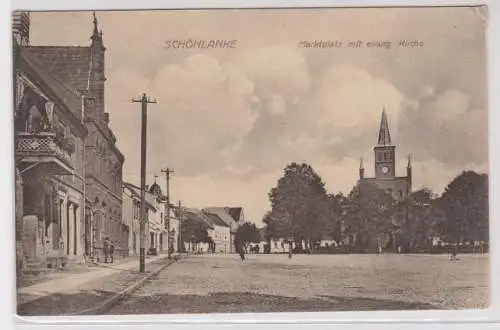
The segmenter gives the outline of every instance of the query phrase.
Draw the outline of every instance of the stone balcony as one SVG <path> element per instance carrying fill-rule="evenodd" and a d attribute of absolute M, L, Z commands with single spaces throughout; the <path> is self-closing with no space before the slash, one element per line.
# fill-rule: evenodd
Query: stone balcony
<path fill-rule="evenodd" d="M 42 167 L 45 174 L 60 175 L 69 175 L 73 173 L 74 165 L 69 151 L 57 143 L 56 134 L 52 132 L 40 132 L 36 133 L 24 132 L 16 132 L 16 137 L 17 143 L 15 153 L 16 159 L 21 163 L 21 170 L 31 167 Z"/>

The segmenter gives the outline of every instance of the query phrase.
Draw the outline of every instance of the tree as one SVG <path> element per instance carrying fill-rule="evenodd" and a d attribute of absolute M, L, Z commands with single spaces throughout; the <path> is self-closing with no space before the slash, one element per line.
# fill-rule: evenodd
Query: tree
<path fill-rule="evenodd" d="M 181 237 L 184 242 L 190 242 L 194 248 L 194 244 L 202 243 L 206 243 L 211 244 L 212 240 L 208 234 L 208 225 L 204 222 L 195 218 L 193 215 L 186 213 L 184 218 L 181 224 Z"/>
<path fill-rule="evenodd" d="M 342 217 L 344 209 L 347 204 L 347 197 L 340 193 L 335 194 L 329 194 L 327 197 L 327 205 L 325 211 L 325 218 L 324 235 L 329 237 L 336 241 L 337 243 L 341 241 L 342 237 Z"/>
<path fill-rule="evenodd" d="M 442 236 L 447 240 L 454 243 L 462 243 L 466 241 L 488 241 L 489 235 L 488 178 L 488 174 L 479 174 L 473 171 L 464 171 L 450 182 L 443 193 L 438 202 L 439 207 L 443 212 L 446 219 L 439 224 L 439 230 Z"/>
<path fill-rule="evenodd" d="M 285 219 L 280 219 L 276 216 L 276 212 L 268 211 L 263 218 L 263 222 L 266 226 L 265 229 L 265 236 L 264 238 L 269 245 L 272 238 L 278 238 L 283 237 L 281 234 L 287 232 L 288 226 Z"/>
<path fill-rule="evenodd" d="M 235 245 L 241 244 L 242 246 L 245 250 L 246 251 L 249 243 L 259 243 L 261 240 L 261 236 L 259 231 L 255 224 L 249 222 L 245 222 L 244 224 L 238 227 L 236 234 L 236 241 L 239 243 Z"/>
<path fill-rule="evenodd" d="M 442 214 L 436 204 L 436 197 L 430 189 L 426 188 L 423 188 L 410 194 L 404 201 L 405 206 L 408 207 L 408 219 L 406 237 L 410 250 L 416 249 L 429 249 L 432 243 L 431 239 L 434 234 L 434 230 L 438 221 L 442 218 Z"/>
<path fill-rule="evenodd" d="M 326 191 L 322 180 L 309 164 L 303 164 L 291 163 L 284 170 L 284 174 L 278 181 L 276 187 L 272 188 L 269 194 L 269 198 L 272 206 L 272 219 L 277 235 L 288 238 L 298 243 L 304 241 L 310 246 L 311 241 L 321 239 L 321 229 L 326 203 Z"/>
<path fill-rule="evenodd" d="M 395 202 L 392 196 L 374 184 L 366 181 L 360 181 L 353 189 L 347 198 L 347 200 L 342 218 L 345 228 L 345 233 L 351 238 L 351 242 L 363 251 L 369 249 L 373 238 L 385 233 L 391 233 L 394 226 L 393 222 L 395 213 Z"/>

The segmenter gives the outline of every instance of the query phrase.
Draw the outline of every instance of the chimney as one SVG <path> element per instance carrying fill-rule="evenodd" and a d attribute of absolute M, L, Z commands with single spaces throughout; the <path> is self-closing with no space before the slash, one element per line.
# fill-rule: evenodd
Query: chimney
<path fill-rule="evenodd" d="M 19 44 L 25 46 L 29 44 L 30 20 L 29 12 L 17 11 L 13 13 L 12 20 L 13 18 L 12 25 L 12 32 L 16 39 Z"/>
<path fill-rule="evenodd" d="M 109 125 L 109 113 L 105 112 L 107 113 L 104 113 L 104 122 L 106 126 Z"/>

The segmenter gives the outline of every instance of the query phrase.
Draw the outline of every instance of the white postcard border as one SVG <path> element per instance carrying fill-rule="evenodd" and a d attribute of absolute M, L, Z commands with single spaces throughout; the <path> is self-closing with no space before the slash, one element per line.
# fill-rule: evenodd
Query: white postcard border
<path fill-rule="evenodd" d="M 7 29 L 1 35 L 4 47 L 2 66 L 3 108 L 0 121 L 0 148 L 4 153 L 0 163 L 0 171 L 3 175 L 0 204 L 3 215 L 3 228 L 0 241 L 3 270 L 0 274 L 0 281 L 3 303 L 1 324 L 11 325 L 14 321 L 19 329 L 24 328 L 51 329 L 55 324 L 76 329 L 82 326 L 95 325 L 110 325 L 136 329 L 149 324 L 154 324 L 159 328 L 162 324 L 177 329 L 191 329 L 196 325 L 204 329 L 218 328 L 225 324 L 238 324 L 239 329 L 253 328 L 257 327 L 274 328 L 280 324 L 288 329 L 295 329 L 301 324 L 314 324 L 325 329 L 333 324 L 340 327 L 354 322 L 356 327 L 375 325 L 381 329 L 399 328 L 403 325 L 409 328 L 424 326 L 434 330 L 441 326 L 466 327 L 474 326 L 485 327 L 491 322 L 500 320 L 500 283 L 499 244 L 495 244 L 495 240 L 500 234 L 500 215 L 497 207 L 500 203 L 500 196 L 496 191 L 500 185 L 500 152 L 495 142 L 500 140 L 500 131 L 497 126 L 500 121 L 500 101 L 499 94 L 500 50 L 497 42 L 500 35 L 500 1 L 430 1 L 338 1 L 328 0 L 301 1 L 257 0 L 252 1 L 192 0 L 163 1 L 159 0 L 121 0 L 117 1 L 105 0 L 88 0 L 84 2 L 70 2 L 62 0 L 41 1 L 37 0 L 18 0 L 11 2 L 11 9 L 5 1 L 0 4 L 3 24 Z M 248 8 L 281 7 L 372 6 L 411 6 L 476 5 L 487 4 L 489 8 L 488 41 L 489 122 L 490 138 L 489 144 L 490 178 L 490 228 L 491 246 L 490 250 L 491 302 L 491 309 L 474 311 L 419 311 L 397 312 L 357 312 L 281 313 L 259 314 L 160 315 L 84 317 L 75 318 L 65 317 L 50 317 L 22 318 L 15 316 L 14 234 L 14 197 L 12 123 L 11 71 L 10 34 L 10 9 L 53 10 L 192 8 Z"/>

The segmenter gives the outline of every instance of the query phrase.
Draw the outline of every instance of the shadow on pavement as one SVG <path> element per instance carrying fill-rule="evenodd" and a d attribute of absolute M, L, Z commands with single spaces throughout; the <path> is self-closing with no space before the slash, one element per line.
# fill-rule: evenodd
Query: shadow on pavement
<path fill-rule="evenodd" d="M 89 291 L 71 294 L 53 294 L 18 306 L 17 313 L 20 316 L 54 316 L 71 313 L 84 310 L 91 307 L 94 307 L 103 302 L 103 301 L 116 295 L 118 291 L 101 291 Z"/>
<path fill-rule="evenodd" d="M 214 293 L 207 295 L 157 295 L 133 297 L 121 302 L 106 313 L 115 315 L 126 314 L 144 314 L 189 313 L 238 313 L 261 312 L 304 312 L 329 311 L 409 310 L 426 310 L 439 308 L 430 304 L 412 303 L 401 301 L 374 299 L 370 298 L 325 296 L 311 299 L 307 299 L 243 292 L 233 292 L 231 293 Z"/>

